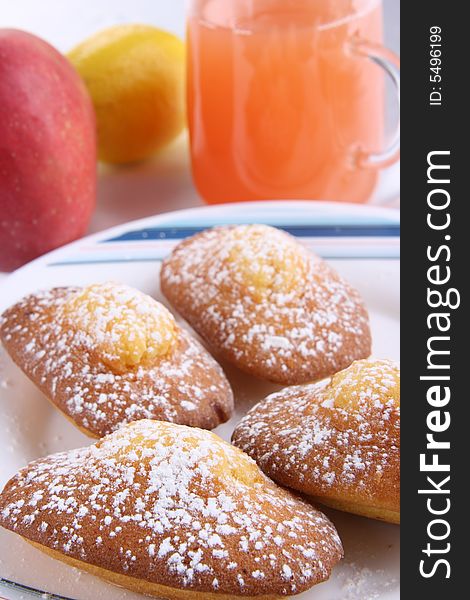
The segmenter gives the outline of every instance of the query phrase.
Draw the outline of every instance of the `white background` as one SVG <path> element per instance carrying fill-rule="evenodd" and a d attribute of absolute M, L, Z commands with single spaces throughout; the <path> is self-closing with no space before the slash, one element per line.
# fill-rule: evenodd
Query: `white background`
<path fill-rule="evenodd" d="M 0 0 L 0 27 L 14 27 L 28 30 L 44 38 L 62 51 L 67 51 L 76 43 L 97 30 L 117 23 L 144 22 L 172 31 L 182 37 L 184 33 L 184 14 L 187 0 Z M 399 26 L 400 0 L 384 0 L 384 5 L 386 32 L 386 44 L 395 51 L 399 52 Z"/>

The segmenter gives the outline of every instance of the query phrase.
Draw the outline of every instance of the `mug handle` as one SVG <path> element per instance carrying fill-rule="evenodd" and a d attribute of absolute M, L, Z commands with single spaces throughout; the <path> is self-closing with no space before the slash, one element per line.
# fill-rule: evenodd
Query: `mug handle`
<path fill-rule="evenodd" d="M 397 100 L 398 108 L 400 110 L 400 59 L 395 53 L 381 45 L 372 42 L 361 40 L 353 40 L 350 50 L 359 56 L 367 58 L 375 63 L 383 69 L 392 81 Z M 398 116 L 398 122 L 390 143 L 388 147 L 381 152 L 374 153 L 370 153 L 360 150 L 356 159 L 356 164 L 362 168 L 378 169 L 390 166 L 398 160 L 400 155 L 400 119 Z"/>

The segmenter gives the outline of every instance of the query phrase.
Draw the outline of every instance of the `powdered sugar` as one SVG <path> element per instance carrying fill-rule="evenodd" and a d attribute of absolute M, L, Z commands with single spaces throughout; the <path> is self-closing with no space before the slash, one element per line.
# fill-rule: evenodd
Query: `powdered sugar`
<path fill-rule="evenodd" d="M 149 364 L 158 357 L 168 354 L 176 341 L 175 320 L 169 311 L 161 304 L 149 296 L 129 286 L 113 282 L 106 282 L 85 287 L 72 294 L 65 300 L 61 314 L 55 317 L 66 321 L 65 326 L 73 328 L 78 336 L 85 336 L 88 342 L 100 356 L 102 361 L 119 371 L 123 371 L 140 364 Z"/>
<path fill-rule="evenodd" d="M 222 355 L 242 368 L 264 378 L 281 383 L 296 383 L 315 380 L 335 372 L 351 363 L 354 359 L 368 356 L 370 348 L 370 337 L 367 314 L 357 293 L 318 257 L 310 253 L 291 237 L 271 227 L 254 225 L 233 227 L 219 227 L 205 231 L 181 243 L 163 264 L 161 274 L 162 290 L 191 325 Z"/>
<path fill-rule="evenodd" d="M 262 475 L 252 460 L 208 432 L 159 422 L 143 420 L 124 427 L 91 447 L 55 455 L 33 463 L 12 480 L 1 496 L 1 524 L 32 540 L 81 560 L 133 576 L 145 576 L 147 580 L 176 582 L 181 586 L 204 591 L 219 589 L 226 593 L 254 592 L 269 575 L 268 589 L 283 595 L 309 586 L 327 576 L 330 564 L 340 558 L 340 543 L 334 528 L 320 512 L 275 486 Z M 134 473 L 130 484 L 129 469 Z"/>
<path fill-rule="evenodd" d="M 269 396 L 258 404 L 240 421 L 233 434 L 234 443 L 253 457 L 264 471 L 280 482 L 312 495 L 330 495 L 332 488 L 342 490 L 342 494 L 373 494 L 377 496 L 397 496 L 399 491 L 399 423 L 399 368 L 390 361 L 375 361 L 371 359 L 355 363 L 329 380 L 314 384 L 288 388 Z M 353 391 L 357 394 L 350 401 L 349 394 Z"/>
<path fill-rule="evenodd" d="M 77 293 L 77 288 L 58 288 L 27 297 L 7 311 L 2 320 L 2 337 L 6 348 L 27 374 L 53 401 L 81 427 L 98 436 L 105 435 L 121 424 L 142 418 L 153 418 L 212 428 L 229 417 L 233 404 L 233 397 L 228 383 L 220 367 L 195 339 L 176 325 L 177 342 L 168 356 L 157 358 L 151 366 L 142 365 L 117 373 L 98 356 L 92 336 L 69 328 L 60 317 L 64 304 Z"/>

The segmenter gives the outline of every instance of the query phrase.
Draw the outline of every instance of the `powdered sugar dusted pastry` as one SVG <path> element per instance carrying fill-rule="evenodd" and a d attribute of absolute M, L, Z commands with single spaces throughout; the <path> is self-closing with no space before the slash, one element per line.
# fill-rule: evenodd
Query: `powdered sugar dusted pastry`
<path fill-rule="evenodd" d="M 90 447 L 57 454 L 31 463 L 8 482 L 0 497 L 0 524 L 22 536 L 53 556 L 117 584 L 144 593 L 172 599 L 192 599 L 275 598 L 298 593 L 328 578 L 332 567 L 342 556 L 341 543 L 333 526 L 323 514 L 268 479 L 248 456 L 209 432 L 163 422 L 143 420 L 125 426 Z"/>
<path fill-rule="evenodd" d="M 178 326 L 170 312 L 154 299 L 128 286 L 115 283 L 104 283 L 81 288 L 58 288 L 28 296 L 5 312 L 1 319 L 0 336 L 11 357 L 52 402 L 80 428 L 91 436 L 100 437 L 116 429 L 120 424 L 143 418 L 156 418 L 204 428 L 213 428 L 229 418 L 233 408 L 232 392 L 221 368 L 197 341 Z"/>
<path fill-rule="evenodd" d="M 233 442 L 255 459 L 261 469 L 276 481 L 314 497 L 320 502 L 338 509 L 395 523 L 400 521 L 399 495 L 400 491 L 400 368 L 390 360 L 370 360 L 356 361 L 349 367 L 328 380 L 315 384 L 288 388 L 269 396 L 253 408 L 240 422 L 233 433 Z"/>
<path fill-rule="evenodd" d="M 311 382 L 329 375 L 370 354 L 370 334 L 367 313 L 357 292 L 341 279 L 337 273 L 288 234 L 264 225 L 219 226 L 198 234 L 180 243 L 161 267 L 161 285 L 163 292 L 181 314 L 218 354 L 247 372 L 270 381 L 285 384 Z"/>

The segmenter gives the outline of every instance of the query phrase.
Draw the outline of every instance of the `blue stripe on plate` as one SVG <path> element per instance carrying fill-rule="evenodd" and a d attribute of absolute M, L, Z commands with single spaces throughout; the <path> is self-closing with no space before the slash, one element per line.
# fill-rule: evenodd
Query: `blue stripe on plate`
<path fill-rule="evenodd" d="M 53 267 L 82 265 L 101 264 L 136 263 L 154 262 L 155 263 L 162 262 L 166 255 L 157 257 L 138 257 L 134 258 L 130 257 L 114 258 L 110 258 L 72 259 L 50 263 L 46 266 Z M 396 252 L 392 254 L 373 255 L 367 256 L 363 254 L 361 255 L 326 255 L 322 253 L 322 258 L 326 260 L 399 260 L 399 256 Z"/>
<path fill-rule="evenodd" d="M 300 210 L 297 204 L 293 202 L 291 211 L 283 202 L 279 207 L 269 204 L 269 208 L 260 208 L 254 209 L 248 205 L 246 212 L 240 210 L 232 211 L 230 205 L 219 205 L 218 210 L 198 215 L 193 215 L 189 218 L 185 218 L 180 215 L 176 218 L 166 219 L 160 224 L 166 228 L 175 227 L 193 227 L 198 224 L 206 228 L 221 225 L 264 223 L 277 227 L 282 227 L 288 225 L 313 226 L 376 225 L 396 225 L 399 221 L 399 213 L 394 214 L 374 213 L 370 213 L 360 210 L 349 213 L 344 211 L 342 207 L 335 209 L 329 206 L 328 210 L 304 209 Z"/>
<path fill-rule="evenodd" d="M 376 225 L 378 224 L 363 225 L 350 224 L 346 225 L 286 225 L 278 226 L 278 228 L 298 237 L 399 237 L 400 233 L 400 226 L 396 224 Z M 152 228 L 130 231 L 115 237 L 105 240 L 99 243 L 107 243 L 133 241 L 158 240 L 180 240 L 207 229 L 207 226 L 174 226 L 172 227 L 164 227 Z"/>
<path fill-rule="evenodd" d="M 49 600 L 72 600 L 71 598 L 36 589 L 26 585 L 22 584 L 0 577 L 0 583 L 2 587 L 9 588 L 23 594 L 26 593 L 31 596 L 37 597 Z"/>

